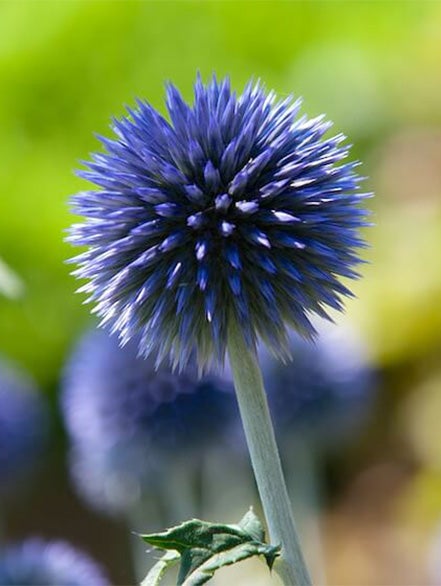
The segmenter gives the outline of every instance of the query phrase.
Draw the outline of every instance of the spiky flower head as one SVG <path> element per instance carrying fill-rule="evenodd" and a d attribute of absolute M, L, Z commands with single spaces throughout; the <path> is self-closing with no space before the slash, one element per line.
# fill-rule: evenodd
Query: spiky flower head
<path fill-rule="evenodd" d="M 0 358 L 0 492 L 9 491 L 25 474 L 29 472 L 37 462 L 46 444 L 49 424 L 48 410 L 41 394 L 32 380 L 22 371 Z"/>
<path fill-rule="evenodd" d="M 261 359 L 264 378 L 275 426 L 281 439 L 286 438 L 289 450 L 294 435 L 298 434 L 303 439 L 318 445 L 334 445 L 358 429 L 369 412 L 375 396 L 376 376 L 367 348 L 355 330 L 346 326 L 337 327 L 322 323 L 317 328 L 320 335 L 316 344 L 309 343 L 296 334 L 291 334 L 290 347 L 293 358 L 292 362 L 283 365 L 267 352 L 262 352 Z"/>
<path fill-rule="evenodd" d="M 7 547 L 0 554 L 0 584 L 11 586 L 106 586 L 110 583 L 101 570 L 89 557 L 69 544 L 62 541 L 46 541 L 39 538 L 31 538 L 21 543 Z"/>
<path fill-rule="evenodd" d="M 100 138 L 108 153 L 96 155 L 80 175 L 98 185 L 98 190 L 80 193 L 72 198 L 73 210 L 87 220 L 71 227 L 70 242 L 90 248 L 74 259 L 81 267 L 73 274 L 90 281 L 81 289 L 89 293 L 96 312 L 124 342 L 138 334 L 141 354 L 148 355 L 155 347 L 159 361 L 170 355 L 174 365 L 184 365 L 194 350 L 203 366 L 213 357 L 224 359 L 231 320 L 235 320 L 250 348 L 260 338 L 279 355 L 287 349 L 287 327 L 310 337 L 315 333 L 309 318 L 311 314 L 326 316 L 326 307 L 342 309 L 341 297 L 351 293 L 339 281 L 339 277 L 357 277 L 354 267 L 359 261 L 355 252 L 363 243 L 357 231 L 365 224 L 366 211 L 360 208 L 359 177 L 355 172 L 356 162 L 342 162 L 349 154 L 342 133 L 330 138 L 323 137 L 331 125 L 322 116 L 312 119 L 299 115 L 301 101 L 289 97 L 279 101 L 273 92 L 267 93 L 259 83 L 249 83 L 240 96 L 231 91 L 228 79 L 204 84 L 197 78 L 193 105 L 187 105 L 173 85 L 167 86 L 168 121 L 145 102 L 139 100 L 137 109 L 128 109 L 129 116 L 113 122 L 114 139 Z"/>
<path fill-rule="evenodd" d="M 214 446 L 220 448 L 228 443 L 231 429 L 236 426 L 237 410 L 232 386 L 218 375 L 199 378 L 196 367 L 189 366 L 178 374 L 163 366 L 156 369 L 154 358 L 144 359 L 138 356 L 136 342 L 130 342 L 123 348 L 119 347 L 117 338 L 102 331 L 92 330 L 80 341 L 67 365 L 62 392 L 62 410 L 72 443 L 71 470 L 77 489 L 90 503 L 112 511 L 124 511 L 155 484 L 163 475 L 164 469 L 175 461 L 190 461 Z"/>

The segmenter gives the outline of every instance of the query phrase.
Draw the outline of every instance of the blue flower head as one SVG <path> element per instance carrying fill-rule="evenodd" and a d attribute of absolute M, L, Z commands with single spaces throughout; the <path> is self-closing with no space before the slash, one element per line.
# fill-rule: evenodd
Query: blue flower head
<path fill-rule="evenodd" d="M 186 104 L 175 87 L 169 84 L 167 91 L 168 122 L 146 102 L 139 101 L 136 110 L 128 109 L 128 117 L 113 122 L 114 139 L 100 138 L 108 152 L 96 155 L 80 175 L 98 185 L 98 190 L 79 193 L 72 198 L 73 210 L 87 220 L 71 228 L 69 241 L 89 249 L 73 259 L 80 267 L 73 274 L 90 282 L 80 289 L 87 292 L 97 314 L 124 342 L 138 335 L 140 352 L 146 356 L 155 348 L 159 362 L 170 355 L 173 365 L 184 365 L 195 350 L 202 367 L 214 356 L 220 361 L 224 359 L 230 321 L 235 320 L 250 348 L 261 338 L 275 353 L 283 355 L 288 348 L 287 328 L 293 328 L 308 338 L 314 335 L 310 314 L 327 317 L 326 308 L 342 309 L 342 298 L 351 292 L 339 282 L 340 277 L 356 278 L 357 248 L 364 245 L 358 231 L 365 223 L 366 210 L 358 207 L 364 195 L 359 192 L 360 177 L 355 173 L 356 162 L 343 162 L 349 154 L 342 135 L 324 138 L 331 124 L 320 117 L 312 119 L 299 115 L 301 100 L 278 100 L 273 92 L 266 93 L 260 83 L 249 83 L 240 96 L 231 91 L 228 79 L 204 84 L 197 78 L 193 105 Z"/>
<path fill-rule="evenodd" d="M 311 344 L 296 334 L 291 335 L 290 346 L 293 357 L 293 362 L 283 365 L 267 352 L 262 353 L 262 368 L 276 429 L 282 438 L 286 438 L 289 446 L 295 433 L 313 443 L 328 445 L 348 436 L 357 429 L 370 411 L 375 393 L 376 376 L 364 344 L 351 328 L 343 327 L 326 327 L 322 323 L 319 328 L 320 336 L 316 344 Z"/>
<path fill-rule="evenodd" d="M 19 544 L 13 545 L 0 552 L 0 584 L 11 586 L 106 586 L 110 583 L 101 570 L 88 556 L 62 541 L 55 541 L 47 542 L 38 538 L 31 538 Z"/>
<path fill-rule="evenodd" d="M 48 411 L 42 396 L 35 387 L 34 383 L 22 372 L 0 359 L 0 492 L 9 491 L 35 465 L 42 453 L 47 441 L 49 422 Z"/>
<path fill-rule="evenodd" d="M 162 469 L 176 459 L 189 459 L 215 446 L 226 445 L 231 432 L 237 421 L 237 409 L 231 385 L 218 376 L 199 378 L 197 369 L 189 367 L 179 373 L 175 373 L 163 366 L 156 369 L 154 358 L 144 359 L 138 356 L 136 342 L 130 342 L 121 349 L 116 338 L 102 331 L 91 331 L 81 340 L 67 366 L 62 393 L 62 408 L 67 427 L 72 440 L 72 473 L 77 487 L 88 500 L 110 509 L 124 509 L 152 486 L 161 475 Z"/>

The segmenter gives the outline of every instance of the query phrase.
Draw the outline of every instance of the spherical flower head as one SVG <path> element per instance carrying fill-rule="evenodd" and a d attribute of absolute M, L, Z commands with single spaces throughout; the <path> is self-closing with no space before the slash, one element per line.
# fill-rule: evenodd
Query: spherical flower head
<path fill-rule="evenodd" d="M 42 396 L 31 379 L 25 374 L 4 361 L 0 359 L 0 492 L 9 491 L 30 471 L 41 455 L 46 444 L 48 434 L 49 420 L 47 407 Z"/>
<path fill-rule="evenodd" d="M 88 292 L 96 313 L 124 342 L 137 335 L 144 356 L 156 349 L 159 361 L 170 356 L 174 365 L 184 365 L 195 351 L 202 367 L 214 357 L 223 361 L 232 320 L 238 325 L 248 345 L 254 348 L 259 338 L 280 355 L 287 350 L 287 328 L 293 328 L 308 338 L 314 335 L 310 315 L 327 316 L 326 308 L 342 309 L 342 297 L 351 293 L 338 279 L 342 277 L 356 278 L 357 248 L 363 245 L 358 229 L 365 225 L 366 211 L 357 206 L 366 195 L 359 192 L 360 177 L 355 173 L 356 162 L 342 162 L 349 154 L 342 135 L 324 138 L 331 124 L 320 117 L 312 119 L 299 115 L 300 100 L 277 100 L 273 92 L 267 93 L 259 83 L 249 83 L 240 96 L 231 91 L 228 79 L 204 84 L 197 78 L 193 105 L 186 104 L 174 85 L 167 86 L 168 121 L 145 102 L 139 101 L 137 110 L 128 109 L 129 116 L 113 122 L 116 139 L 100 138 L 108 152 L 96 155 L 80 175 L 98 185 L 98 190 L 80 193 L 72 198 L 73 210 L 87 220 L 70 228 L 70 242 L 90 248 L 73 260 L 80 265 L 74 274 L 89 281 L 81 290 Z"/>
<path fill-rule="evenodd" d="M 0 553 L 0 584 L 10 586 L 106 586 L 110 583 L 101 570 L 88 556 L 63 541 L 47 541 L 37 538 L 31 538 L 19 544 L 8 547 Z"/>
<path fill-rule="evenodd" d="M 267 352 L 262 353 L 262 365 L 264 377 L 269 396 L 269 401 L 276 428 L 280 435 L 290 441 L 296 434 L 307 440 L 317 444 L 334 445 L 358 429 L 370 410 L 375 394 L 376 377 L 366 347 L 355 331 L 345 326 L 337 328 L 323 323 L 317 328 L 320 334 L 318 341 L 314 345 L 294 333 L 290 339 L 290 347 L 293 358 L 292 362 L 283 365 Z"/>
<path fill-rule="evenodd" d="M 62 410 L 72 442 L 71 469 L 77 489 L 93 504 L 101 502 L 105 509 L 125 509 L 151 487 L 161 475 L 161 470 L 174 460 L 191 459 L 215 446 L 220 447 L 227 444 L 231 428 L 237 424 L 237 409 L 231 385 L 218 376 L 199 378 L 196 367 L 189 367 L 178 373 L 163 366 L 156 368 L 154 358 L 139 358 L 136 341 L 120 348 L 116 336 L 110 336 L 104 331 L 95 330 L 86 334 L 77 347 L 67 365 L 62 392 Z"/>

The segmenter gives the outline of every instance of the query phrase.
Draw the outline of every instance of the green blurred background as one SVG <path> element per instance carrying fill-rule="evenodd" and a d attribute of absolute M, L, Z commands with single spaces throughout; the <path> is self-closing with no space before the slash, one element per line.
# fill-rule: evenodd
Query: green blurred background
<path fill-rule="evenodd" d="M 163 111 L 164 82 L 172 80 L 189 99 L 197 70 L 206 79 L 214 72 L 231 77 L 233 85 L 240 90 L 250 77 L 259 78 L 281 95 L 303 95 L 306 112 L 316 115 L 325 112 L 349 138 L 377 197 L 371 201 L 376 227 L 366 235 L 372 245 L 362 279 L 355 287 L 358 298 L 348 303 L 348 318 L 358 325 L 381 372 L 383 382 L 373 421 L 364 437 L 332 461 L 328 479 L 333 497 L 323 513 L 327 573 L 330 584 L 431 584 L 429 554 L 441 519 L 441 229 L 441 2 L 190 2 L 26 1 L 0 1 L 0 183 L 2 191 L 0 212 L 0 258 L 20 276 L 24 291 L 15 299 L 0 297 L 0 351 L 29 370 L 52 399 L 55 422 L 57 386 L 66 352 L 90 319 L 65 261 L 73 252 L 63 241 L 64 231 L 71 221 L 67 205 L 68 196 L 86 186 L 73 172 L 98 144 L 92 133 L 109 134 L 108 122 L 141 96 Z M 123 528 L 88 513 L 71 494 L 65 472 L 63 431 L 60 422 L 55 423 L 53 448 L 45 470 L 26 498 L 11 511 L 6 533 L 14 538 L 37 532 L 69 538 L 82 545 L 108 566 L 116 583 L 127 583 L 129 574 L 124 561 L 128 554 Z"/>

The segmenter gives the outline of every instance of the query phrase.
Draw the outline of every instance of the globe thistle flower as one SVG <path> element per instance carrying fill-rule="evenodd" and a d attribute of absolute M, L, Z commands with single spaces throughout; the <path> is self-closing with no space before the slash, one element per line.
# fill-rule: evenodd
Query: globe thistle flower
<path fill-rule="evenodd" d="M 19 544 L 13 545 L 0 552 L 0 584 L 11 586 L 106 586 L 110 583 L 101 570 L 87 555 L 62 541 L 47 541 L 37 538 L 31 538 Z"/>
<path fill-rule="evenodd" d="M 96 155 L 80 175 L 99 187 L 72 197 L 73 211 L 87 219 L 71 228 L 69 241 L 89 249 L 72 260 L 80 265 L 74 274 L 89 281 L 81 290 L 87 292 L 102 323 L 118 334 L 123 343 L 137 335 L 140 353 L 147 356 L 155 349 L 159 362 L 170 356 L 174 366 L 184 366 L 195 351 L 202 367 L 214 357 L 224 360 L 230 324 L 236 324 L 250 349 L 261 339 L 277 354 L 283 355 L 288 348 L 287 328 L 293 328 L 307 338 L 315 335 L 310 315 L 327 316 L 326 308 L 342 309 L 342 297 L 352 293 L 339 282 L 340 277 L 356 278 L 357 248 L 364 245 L 357 231 L 365 224 L 366 211 L 357 206 L 366 195 L 359 192 L 360 177 L 355 173 L 356 162 L 344 162 L 350 148 L 343 146 L 344 136 L 323 137 L 331 125 L 322 116 L 312 119 L 299 115 L 301 101 L 289 97 L 278 101 L 274 92 L 266 93 L 260 83 L 249 83 L 240 96 L 231 91 L 228 79 L 203 84 L 200 78 L 196 79 L 194 103 L 188 106 L 172 84 L 167 89 L 168 121 L 144 101 L 138 101 L 136 109 L 128 109 L 129 116 L 113 122 L 114 139 L 100 138 L 108 152 Z"/>
<path fill-rule="evenodd" d="M 81 340 L 68 363 L 63 383 L 62 408 L 67 428 L 72 439 L 72 474 L 79 492 L 90 502 L 100 508 L 123 511 L 133 504 L 162 477 L 161 470 L 172 461 L 184 458 L 188 460 L 208 450 L 211 446 L 226 443 L 232 427 L 237 421 L 237 408 L 231 386 L 217 375 L 199 379 L 196 368 L 188 367 L 178 374 L 164 367 L 156 369 L 153 358 L 144 359 L 138 356 L 136 343 L 132 342 L 120 349 L 117 338 L 102 331 L 91 331 Z"/>
<path fill-rule="evenodd" d="M 288 441 L 296 434 L 304 440 L 328 446 L 335 443 L 355 430 L 366 415 L 374 397 L 375 377 L 366 349 L 354 331 L 347 328 L 326 327 L 324 323 L 318 327 L 320 335 L 316 344 L 309 343 L 296 334 L 291 334 L 290 347 L 294 360 L 283 366 L 267 352 L 263 354 L 261 363 L 270 406 L 274 418 L 275 426 L 281 438 L 285 437 Z"/>
<path fill-rule="evenodd" d="M 36 463 L 44 448 L 47 439 L 49 422 L 48 412 L 42 396 L 38 391 L 32 381 L 22 372 L 0 359 L 0 492 L 11 489 Z"/>

